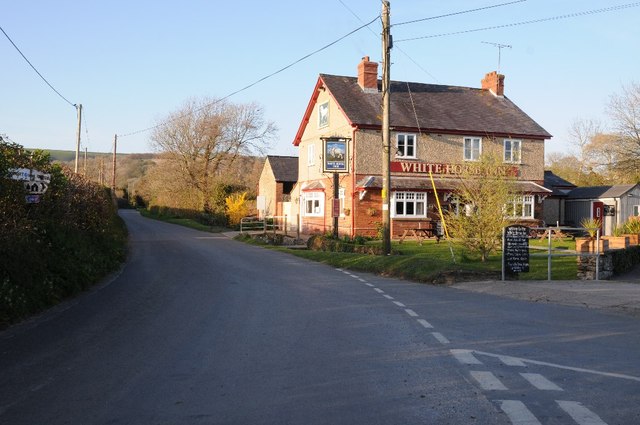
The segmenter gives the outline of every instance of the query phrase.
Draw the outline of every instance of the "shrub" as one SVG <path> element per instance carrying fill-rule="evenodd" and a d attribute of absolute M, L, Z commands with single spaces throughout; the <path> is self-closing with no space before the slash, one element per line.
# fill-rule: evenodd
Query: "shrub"
<path fill-rule="evenodd" d="M 631 216 L 628 220 L 624 225 L 625 233 L 633 234 L 636 233 L 640 233 L 640 216 Z"/>

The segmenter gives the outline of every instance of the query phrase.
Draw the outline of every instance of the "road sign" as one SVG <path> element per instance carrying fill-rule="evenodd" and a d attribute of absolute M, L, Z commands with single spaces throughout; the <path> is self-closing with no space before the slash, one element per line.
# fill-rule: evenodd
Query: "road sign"
<path fill-rule="evenodd" d="M 27 191 L 31 194 L 44 194 L 48 188 L 48 184 L 43 182 L 35 182 L 27 181 L 29 182 L 24 182 L 24 186 Z"/>
<path fill-rule="evenodd" d="M 51 174 L 42 172 L 38 170 L 34 169 L 20 168 L 13 168 L 8 170 L 10 178 L 14 180 L 24 181 L 41 182 L 49 184 L 51 180 Z"/>
<path fill-rule="evenodd" d="M 29 195 L 25 196 L 25 199 L 27 203 L 39 203 L 40 201 L 41 195 L 35 194 L 33 195 Z"/>

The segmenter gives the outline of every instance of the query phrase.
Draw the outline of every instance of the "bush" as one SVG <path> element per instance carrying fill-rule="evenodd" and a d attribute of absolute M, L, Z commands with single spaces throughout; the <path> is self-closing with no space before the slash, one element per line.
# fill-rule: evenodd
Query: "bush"
<path fill-rule="evenodd" d="M 355 253 L 374 255 L 382 255 L 384 252 L 382 245 L 363 245 L 347 242 L 345 240 L 335 239 L 332 237 L 324 235 L 312 235 L 307 242 L 308 249 L 316 251 L 338 252 Z"/>

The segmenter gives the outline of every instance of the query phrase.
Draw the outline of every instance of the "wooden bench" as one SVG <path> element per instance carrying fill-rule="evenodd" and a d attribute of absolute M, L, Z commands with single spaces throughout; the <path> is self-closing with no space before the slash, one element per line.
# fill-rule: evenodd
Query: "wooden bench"
<path fill-rule="evenodd" d="M 432 226 L 428 228 L 415 228 L 405 229 L 401 237 L 400 238 L 399 243 L 402 243 L 406 237 L 410 236 L 415 238 L 421 246 L 424 239 L 427 238 L 435 237 L 439 243 L 441 236 Z"/>

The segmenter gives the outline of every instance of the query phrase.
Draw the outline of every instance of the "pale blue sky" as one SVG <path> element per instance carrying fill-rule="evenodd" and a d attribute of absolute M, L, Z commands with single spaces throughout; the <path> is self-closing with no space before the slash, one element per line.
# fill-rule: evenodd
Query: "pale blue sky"
<path fill-rule="evenodd" d="M 379 0 L 270 1 L 256 0 L 216 1 L 114 0 L 108 1 L 38 0 L 30 1 L 5 1 L 0 7 L 0 25 L 47 80 L 72 103 L 83 103 L 82 145 L 92 151 L 110 152 L 114 134 L 123 135 L 153 126 L 192 97 L 223 97 L 248 85 L 344 35 L 380 14 L 381 5 Z M 606 125 L 605 106 L 611 94 L 620 92 L 622 86 L 640 78 L 640 4 L 627 0 L 530 0 L 493 9 L 392 27 L 394 39 L 391 76 L 395 80 L 478 87 L 485 73 L 497 69 L 497 49 L 483 41 L 512 45 L 511 49 L 502 49 L 501 73 L 505 73 L 505 94 L 554 136 L 547 144 L 547 151 L 567 151 L 567 130 L 575 118 L 601 119 Z M 292 142 L 319 73 L 356 76 L 356 65 L 364 55 L 381 61 L 380 25 L 378 21 L 348 38 L 273 77 L 229 99 L 235 102 L 258 102 L 264 107 L 265 117 L 279 126 L 278 140 L 270 149 L 269 154 L 298 155 Z M 0 32 L 0 94 L 0 133 L 27 147 L 75 150 L 76 110 L 55 94 L 34 72 Z M 510 0 L 459 0 L 441 1 L 391 0 L 391 24 L 503 3 Z M 402 42 L 402 39 L 504 25 L 622 5 L 637 4 L 622 10 L 504 28 Z M 150 152 L 149 132 L 118 138 L 119 152 Z"/>

